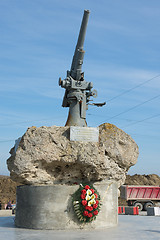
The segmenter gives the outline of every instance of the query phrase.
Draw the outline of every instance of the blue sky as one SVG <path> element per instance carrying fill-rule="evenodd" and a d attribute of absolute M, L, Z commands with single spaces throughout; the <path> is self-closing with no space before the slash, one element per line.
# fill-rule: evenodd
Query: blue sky
<path fill-rule="evenodd" d="M 79 31 L 84 9 L 91 10 L 84 47 L 85 53 L 83 68 L 86 81 L 92 81 L 95 89 L 99 92 L 95 102 L 108 102 L 103 108 L 90 107 L 87 113 L 88 126 L 96 127 L 105 122 L 114 124 L 130 135 L 138 144 L 140 153 L 137 164 L 129 170 L 129 174 L 160 174 L 160 56 L 160 0 L 154 0 L 91 0 L 60 0 L 0 0 L 0 113 L 0 174 L 9 175 L 6 164 L 10 149 L 14 146 L 14 140 L 23 135 L 29 126 L 64 126 L 69 110 L 61 107 L 64 90 L 58 86 L 58 77 L 64 79 L 70 67 Z"/>

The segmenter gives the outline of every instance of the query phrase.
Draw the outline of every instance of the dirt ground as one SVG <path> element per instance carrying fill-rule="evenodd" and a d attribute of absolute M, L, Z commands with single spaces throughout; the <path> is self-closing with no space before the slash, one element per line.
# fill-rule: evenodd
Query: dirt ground
<path fill-rule="evenodd" d="M 4 205 L 9 201 L 14 201 L 15 204 L 16 200 L 16 187 L 21 184 L 19 184 L 11 180 L 10 177 L 6 176 L 0 175 L 0 200 L 2 203 L 2 207 L 4 210 Z M 125 183 L 125 185 L 151 185 L 160 186 L 160 176 L 156 175 L 157 174 L 143 175 L 139 175 L 137 174 L 132 176 L 128 175 L 127 175 Z M 127 205 L 126 201 L 122 199 L 119 198 L 119 206 L 123 206 Z"/>
<path fill-rule="evenodd" d="M 10 179 L 10 177 L 2 175 L 0 175 L 0 200 L 2 203 L 2 209 L 4 209 L 4 205 L 7 204 L 8 201 L 14 201 L 15 204 L 16 200 L 16 187 L 21 184 L 19 184 L 14 182 Z"/>

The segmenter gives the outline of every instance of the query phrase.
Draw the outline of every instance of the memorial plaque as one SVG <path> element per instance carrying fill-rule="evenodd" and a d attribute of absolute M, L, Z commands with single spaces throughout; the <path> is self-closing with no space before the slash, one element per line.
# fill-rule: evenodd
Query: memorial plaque
<path fill-rule="evenodd" d="M 90 127 L 83 127 L 75 126 L 71 126 L 70 129 L 70 141 L 74 141 L 91 142 L 98 142 L 99 140 L 99 128 L 97 127 L 98 128 Z"/>

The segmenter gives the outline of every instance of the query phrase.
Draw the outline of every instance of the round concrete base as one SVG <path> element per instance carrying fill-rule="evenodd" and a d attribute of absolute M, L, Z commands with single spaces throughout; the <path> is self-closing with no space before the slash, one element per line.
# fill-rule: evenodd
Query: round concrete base
<path fill-rule="evenodd" d="M 18 227 L 33 229 L 52 229 L 56 230 L 73 229 L 98 229 L 112 227 L 117 225 L 118 221 L 118 215 L 117 211 L 118 207 L 117 183 L 106 182 L 93 184 L 101 196 L 101 210 L 97 216 L 96 220 L 90 223 L 80 223 L 75 215 L 74 210 L 72 204 L 72 194 L 77 190 L 79 186 L 75 185 L 76 186 L 60 185 L 32 186 L 26 185 L 17 187 L 17 203 L 16 210 L 15 225 Z"/>

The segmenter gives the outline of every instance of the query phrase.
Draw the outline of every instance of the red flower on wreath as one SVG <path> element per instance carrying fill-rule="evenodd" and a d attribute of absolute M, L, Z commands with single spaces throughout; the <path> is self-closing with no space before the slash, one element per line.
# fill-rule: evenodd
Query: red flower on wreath
<path fill-rule="evenodd" d="M 88 217 L 91 218 L 93 216 L 92 213 L 88 213 Z"/>
<path fill-rule="evenodd" d="M 95 192 L 94 189 L 90 189 L 92 192 L 92 194 Z"/>
<path fill-rule="evenodd" d="M 95 192 L 94 196 L 95 194 L 95 198 L 98 198 L 98 196 Z"/>
<path fill-rule="evenodd" d="M 81 192 L 82 194 L 86 194 L 86 189 L 82 189 Z"/>
<path fill-rule="evenodd" d="M 91 187 L 88 185 L 86 185 L 85 188 L 87 190 Z"/>
<path fill-rule="evenodd" d="M 87 201 L 86 200 L 82 200 L 82 205 L 85 206 L 87 205 Z"/>
<path fill-rule="evenodd" d="M 100 201 L 96 200 L 96 204 L 99 204 L 99 202 Z"/>
<path fill-rule="evenodd" d="M 92 213 L 95 215 L 99 214 L 98 213 L 98 210 L 96 210 Z"/>
<path fill-rule="evenodd" d="M 94 204 L 93 207 L 95 209 L 99 206 L 96 204 Z"/>
<path fill-rule="evenodd" d="M 80 198 L 81 196 L 81 199 L 85 199 L 86 198 L 85 194 L 81 194 Z"/>
<path fill-rule="evenodd" d="M 83 214 L 84 216 L 88 216 L 88 211 L 84 211 Z"/>
<path fill-rule="evenodd" d="M 91 211 L 93 210 L 93 207 L 91 206 L 86 206 L 85 209 Z"/>

